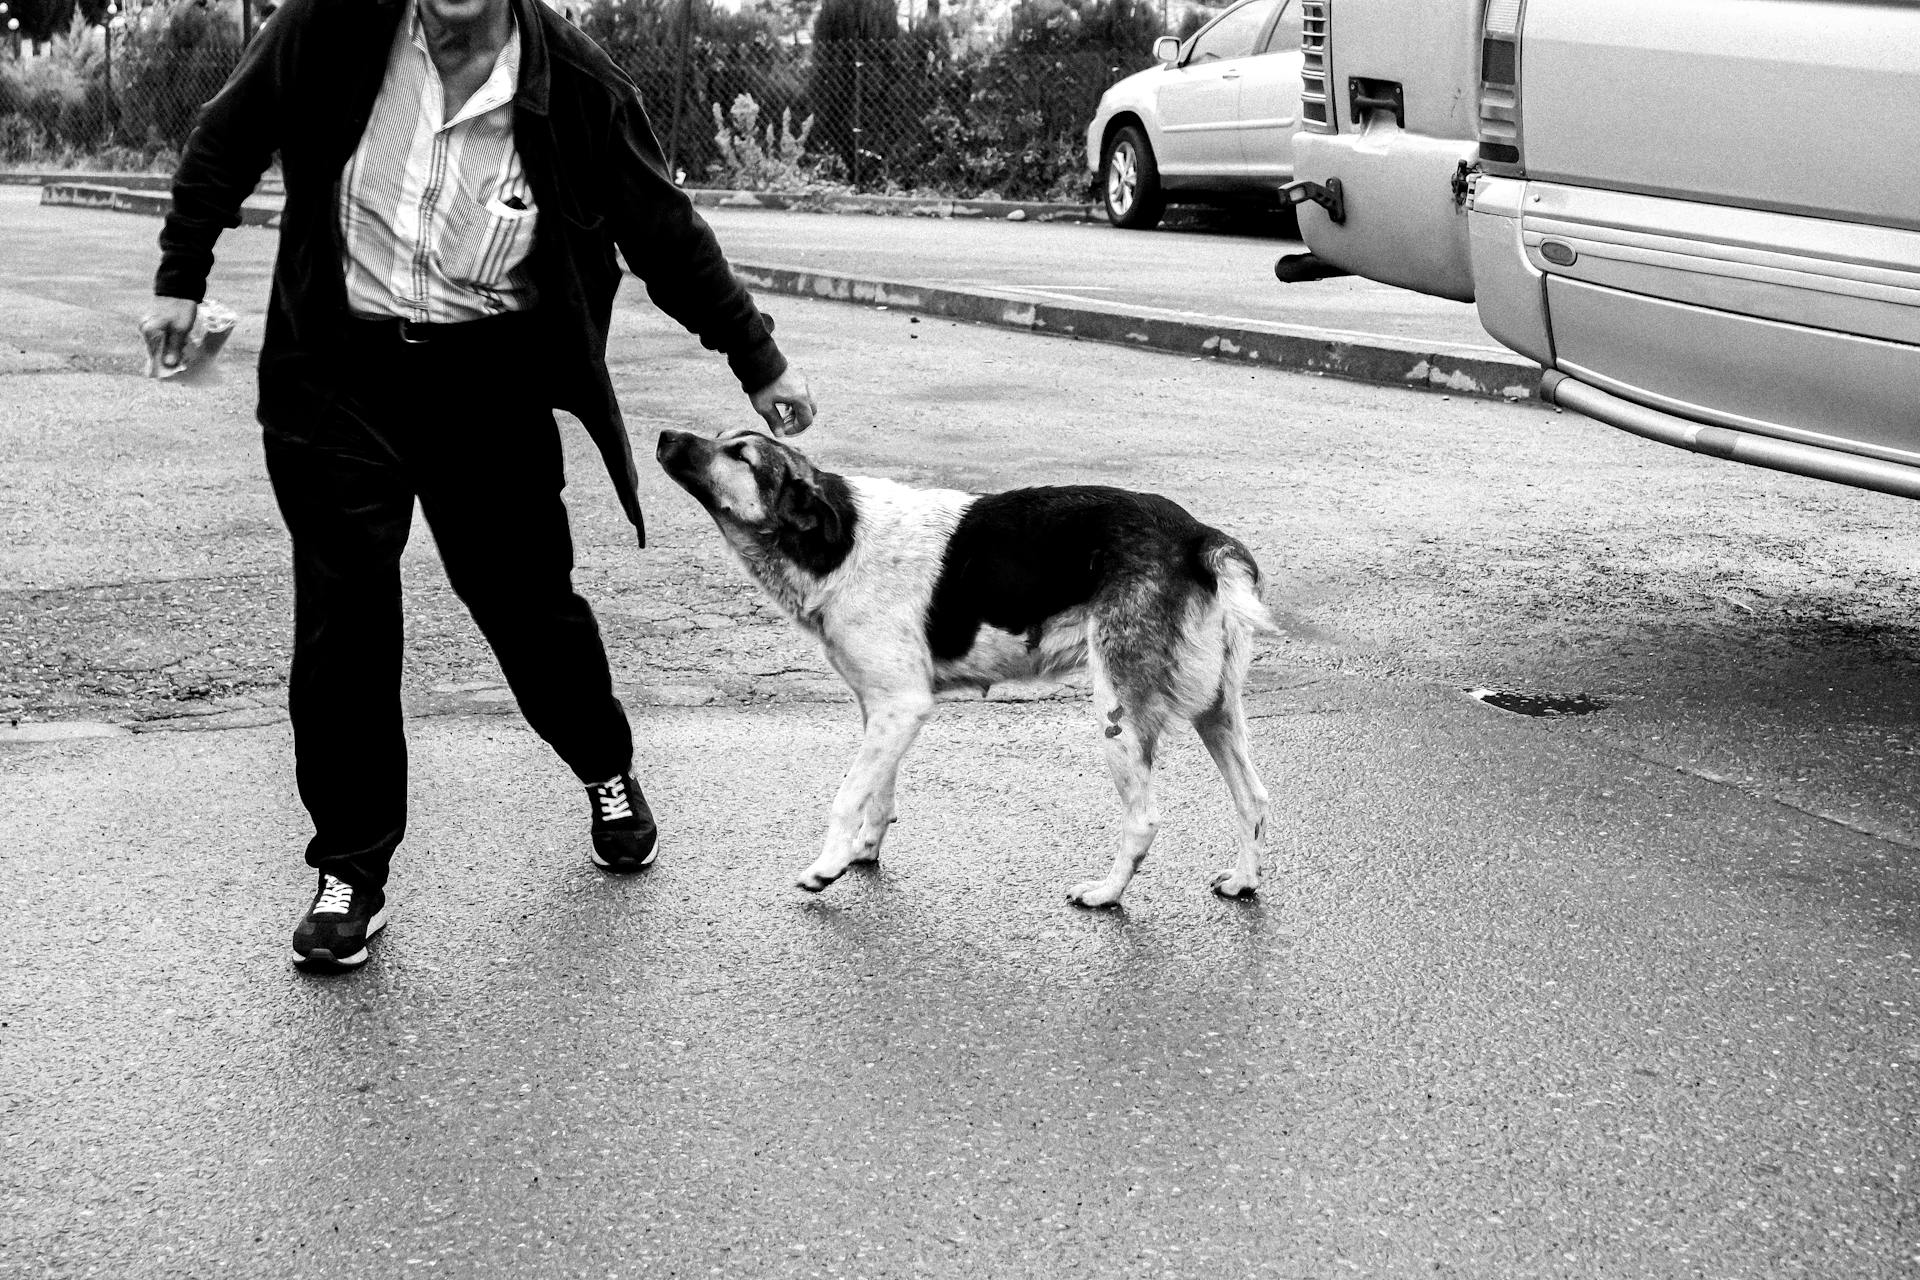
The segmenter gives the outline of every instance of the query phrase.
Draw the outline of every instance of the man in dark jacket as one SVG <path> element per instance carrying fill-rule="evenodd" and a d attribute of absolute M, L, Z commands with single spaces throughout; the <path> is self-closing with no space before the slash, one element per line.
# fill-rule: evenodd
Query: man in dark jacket
<path fill-rule="evenodd" d="M 593 437 L 644 546 L 634 461 L 606 367 L 605 346 L 622 255 L 659 307 L 725 356 L 756 411 L 780 434 L 806 429 L 814 404 L 706 226 L 671 180 L 633 85 L 594 44 L 535 0 L 287 0 L 197 123 L 177 170 L 146 338 L 164 368 L 178 365 L 213 259 L 214 245 L 277 152 L 287 198 L 260 366 L 260 407 L 269 476 L 293 541 L 296 620 L 289 698 L 300 793 L 316 827 L 305 858 L 319 873 L 315 896 L 294 933 L 295 961 L 316 969 L 357 968 L 387 917 L 387 867 L 405 829 L 406 761 L 399 692 L 402 638 L 399 563 L 417 499 L 452 583 L 493 647 L 524 715 L 588 787 L 593 862 L 614 873 L 643 870 L 656 854 L 655 821 L 632 774 L 632 741 L 591 609 L 575 592 L 555 407 L 577 414 Z"/>

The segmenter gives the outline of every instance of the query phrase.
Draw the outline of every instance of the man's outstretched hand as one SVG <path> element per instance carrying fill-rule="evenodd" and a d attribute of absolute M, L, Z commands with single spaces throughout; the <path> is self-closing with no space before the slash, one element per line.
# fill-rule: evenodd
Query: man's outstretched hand
<path fill-rule="evenodd" d="M 194 300 L 156 296 L 149 311 L 140 321 L 140 331 L 149 353 L 158 368 L 172 369 L 178 367 L 183 358 L 189 335 L 197 313 L 198 305 Z"/>
<path fill-rule="evenodd" d="M 749 398 L 753 409 L 764 419 L 775 436 L 786 436 L 798 434 L 808 429 L 814 420 L 815 405 L 805 378 L 790 368 L 773 382 L 752 393 Z"/>

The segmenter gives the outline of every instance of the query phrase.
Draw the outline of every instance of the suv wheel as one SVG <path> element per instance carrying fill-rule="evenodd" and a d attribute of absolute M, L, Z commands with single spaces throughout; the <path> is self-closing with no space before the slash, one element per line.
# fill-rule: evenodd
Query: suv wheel
<path fill-rule="evenodd" d="M 1101 170 L 1101 184 L 1106 214 L 1113 226 L 1130 229 L 1150 229 L 1159 223 L 1166 206 L 1151 147 L 1141 129 L 1130 125 L 1119 130 L 1108 144 Z"/>

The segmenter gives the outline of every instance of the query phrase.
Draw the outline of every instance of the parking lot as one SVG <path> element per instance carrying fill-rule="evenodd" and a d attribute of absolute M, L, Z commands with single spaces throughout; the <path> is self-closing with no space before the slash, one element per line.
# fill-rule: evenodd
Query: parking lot
<path fill-rule="evenodd" d="M 1257 903 L 1217 902 L 1205 882 L 1229 849 L 1226 797 L 1192 738 L 1168 749 L 1164 832 L 1121 913 L 1075 912 L 1061 891 L 1107 858 L 1116 815 L 1083 690 L 1010 690 L 944 707 L 909 764 L 885 866 L 813 898 L 795 891 L 859 721 L 816 649 L 759 602 L 692 501 L 643 463 L 651 546 L 637 552 L 582 433 L 568 434 L 578 584 L 601 616 L 665 837 L 657 871 L 615 883 L 587 867 L 574 783 L 525 727 L 418 529 L 406 563 L 414 829 L 396 867 L 396 917 L 368 971 L 326 982 L 288 968 L 285 936 L 310 891 L 283 704 L 291 584 L 250 407 L 272 232 L 229 233 L 213 287 L 244 319 L 213 380 L 192 388 L 144 381 L 135 342 L 157 223 L 1 193 L 10 257 L 0 296 L 17 325 L 0 370 L 0 710 L 0 900 L 11 908 L 0 1024 L 0 1275 L 256 1275 L 1892 1275 L 1914 1266 L 1916 847 L 1920 842 L 1912 508 L 1899 500 L 1668 451 L 1544 406 L 1405 391 L 793 298 L 764 299 L 822 407 L 803 444 L 822 467 L 966 489 L 1093 481 L 1161 491 L 1246 541 L 1270 574 L 1285 632 L 1259 651 L 1251 700 L 1256 756 L 1276 799 L 1267 887 Z M 714 223 L 736 257 L 980 279 L 927 257 L 929 240 L 1087 300 L 1090 244 L 1114 281 L 1195 279 L 1169 309 L 1217 315 L 1243 272 L 1248 311 L 1282 314 L 1270 242 L 1045 226 L 720 214 Z M 653 432 L 749 423 L 724 365 L 628 290 L 614 324 L 615 381 L 644 460 Z M 1605 704 L 1583 716 L 1518 716 L 1467 695 L 1489 687 Z"/>

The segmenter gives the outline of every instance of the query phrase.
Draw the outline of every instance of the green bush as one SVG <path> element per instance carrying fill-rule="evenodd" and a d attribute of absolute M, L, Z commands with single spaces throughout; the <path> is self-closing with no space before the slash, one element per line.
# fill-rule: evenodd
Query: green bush
<path fill-rule="evenodd" d="M 744 92 L 772 117 L 796 106 L 802 90 L 794 48 L 780 38 L 773 15 L 761 9 L 732 14 L 713 9 L 709 0 L 595 0 L 583 15 L 580 25 L 636 83 L 652 125 L 668 158 L 691 178 L 705 173 L 720 159 L 708 117 L 711 104 L 732 102 Z"/>
<path fill-rule="evenodd" d="M 760 125 L 760 108 L 750 95 L 743 93 L 736 97 L 728 114 L 723 116 L 718 102 L 712 104 L 712 117 L 715 129 L 714 142 L 719 156 L 709 176 L 715 186 L 744 190 L 806 191 L 822 185 L 818 169 L 807 162 L 804 152 L 813 122 L 810 117 L 795 129 L 790 110 L 784 111 L 779 119 Z"/>
<path fill-rule="evenodd" d="M 10 160 L 14 151 L 26 152 L 26 158 L 47 159 L 65 152 L 86 152 L 104 145 L 108 139 L 110 112 L 103 72 L 104 44 L 99 30 L 88 26 L 77 14 L 67 32 L 54 38 L 48 55 L 39 58 L 12 60 L 0 64 L 0 102 L 16 122 L 7 130 L 5 146 Z"/>
<path fill-rule="evenodd" d="M 164 0 L 158 5 L 125 15 L 112 30 L 110 52 L 105 27 L 89 26 L 77 12 L 66 34 L 56 37 L 46 57 L 0 60 L 0 162 L 143 169 L 182 146 L 200 106 L 220 88 L 240 57 L 238 14 L 234 0 L 205 5 L 194 0 Z"/>
<path fill-rule="evenodd" d="M 136 13 L 116 34 L 114 57 L 119 137 L 135 148 L 178 150 L 184 144 L 200 107 L 217 93 L 238 63 L 241 52 L 238 6 L 231 0 L 206 5 L 192 0 L 175 0 Z"/>
<path fill-rule="evenodd" d="M 0 163 L 19 165 L 55 166 L 59 164 L 58 145 L 46 131 L 25 115 L 17 112 L 0 113 Z"/>
<path fill-rule="evenodd" d="M 1014 9 L 1008 38 L 985 54 L 972 78 L 974 116 L 983 122 L 989 154 L 1004 172 L 1000 193 L 1011 197 L 1083 200 L 1089 198 L 1092 179 L 1085 167 L 1085 129 L 1107 84 L 1151 64 L 1151 45 L 1160 28 L 1157 11 L 1134 0 L 1025 0 Z"/>
<path fill-rule="evenodd" d="M 999 40 L 981 43 L 955 29 L 932 41 L 925 26 L 894 44 L 900 49 L 919 41 L 912 54 L 896 58 L 884 93 L 894 95 L 866 173 L 879 169 L 885 185 L 967 195 L 1082 202 L 1090 198 L 1093 183 L 1084 163 L 1084 131 L 1106 86 L 1151 62 L 1151 43 L 1158 30 L 1157 10 L 1130 0 L 1027 0 L 1014 9 L 1008 34 Z"/>

